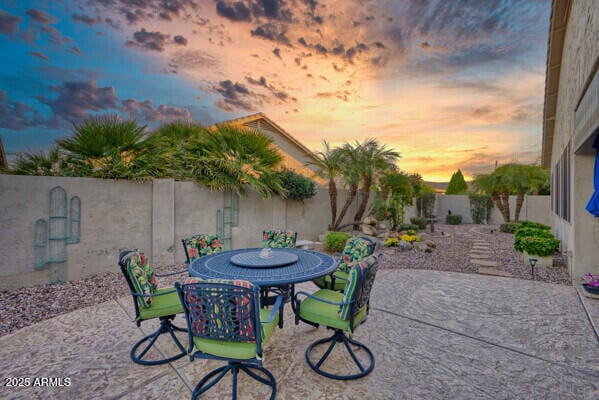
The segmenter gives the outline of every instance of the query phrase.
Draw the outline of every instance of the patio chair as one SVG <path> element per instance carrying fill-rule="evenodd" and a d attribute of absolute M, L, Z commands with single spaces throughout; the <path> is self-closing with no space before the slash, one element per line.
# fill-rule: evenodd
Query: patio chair
<path fill-rule="evenodd" d="M 186 258 L 185 264 L 189 265 L 193 261 L 206 255 L 217 253 L 222 251 L 222 245 L 217 235 L 211 234 L 198 234 L 182 239 L 182 242 Z"/>
<path fill-rule="evenodd" d="M 176 326 L 171 322 L 177 314 L 182 313 L 183 309 L 176 291 L 174 287 L 169 287 L 158 289 L 156 278 L 178 274 L 179 272 L 161 275 L 155 274 L 143 252 L 136 250 L 123 250 L 119 256 L 119 265 L 130 289 L 135 309 L 135 321 L 138 327 L 142 321 L 158 318 L 160 322 L 160 326 L 157 330 L 138 341 L 133 347 L 130 353 L 131 359 L 136 363 L 144 365 L 157 365 L 167 363 L 178 359 L 184 356 L 186 352 L 184 347 L 176 336 L 175 331 L 187 332 L 187 330 Z M 150 359 L 145 357 L 161 335 L 168 333 L 180 351 L 174 355 L 160 359 Z"/>
<path fill-rule="evenodd" d="M 274 376 L 262 366 L 263 354 L 263 345 L 269 338 L 275 329 L 279 318 L 279 308 L 283 305 L 282 296 L 278 298 L 272 310 L 261 309 L 258 300 L 258 287 L 245 280 L 205 280 L 197 278 L 188 278 L 182 283 L 175 283 L 186 317 L 189 335 L 189 348 L 188 353 L 192 362 L 195 358 L 227 361 L 226 365 L 211 371 L 200 380 L 193 390 L 192 399 L 196 398 L 219 382 L 230 371 L 232 375 L 232 399 L 237 399 L 237 379 L 239 372 L 244 372 L 252 378 L 263 384 L 270 386 L 272 390 L 270 399 L 274 399 L 276 392 L 276 382 Z"/>
<path fill-rule="evenodd" d="M 356 327 L 366 320 L 369 309 L 369 297 L 378 266 L 378 261 L 375 256 L 370 256 L 351 268 L 344 293 L 328 289 L 322 289 L 313 294 L 305 292 L 298 292 L 295 296 L 294 300 L 296 316 L 295 321 L 297 325 L 300 320 L 317 327 L 321 325 L 334 330 L 334 334 L 330 337 L 316 341 L 307 348 L 305 355 L 307 363 L 316 373 L 329 378 L 340 380 L 348 380 L 360 378 L 367 375 L 373 370 L 375 362 L 374 355 L 367 346 L 351 338 Z M 351 372 L 341 374 L 331 371 L 330 367 L 325 370 L 325 362 L 337 344 L 342 343 L 347 351 L 353 364 L 342 366 Z M 313 361 L 313 352 L 324 344 L 331 343 L 321 357 L 317 361 Z M 329 363 L 339 367 L 339 361 Z M 302 301 L 299 297 L 305 297 Z"/>
<path fill-rule="evenodd" d="M 297 232 L 289 230 L 287 231 L 278 229 L 274 230 L 263 231 L 262 248 L 294 248 L 296 243 L 297 236 Z"/>
<path fill-rule="evenodd" d="M 337 270 L 331 274 L 314 280 L 313 281 L 320 289 L 324 288 L 339 291 L 343 291 L 347 282 L 350 265 L 367 257 L 373 254 L 376 246 L 376 243 L 368 237 L 352 237 L 347 240 L 344 248 L 338 260 Z"/>

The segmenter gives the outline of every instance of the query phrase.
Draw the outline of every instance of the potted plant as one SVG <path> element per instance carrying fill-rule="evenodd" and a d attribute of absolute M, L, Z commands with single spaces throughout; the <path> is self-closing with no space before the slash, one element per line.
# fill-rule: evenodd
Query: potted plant
<path fill-rule="evenodd" d="M 593 295 L 599 295 L 599 275 L 595 275 L 588 273 L 588 275 L 587 273 L 583 279 L 583 281 L 582 286 L 585 291 Z"/>
<path fill-rule="evenodd" d="M 553 263 L 553 256 L 559 247 L 560 241 L 554 237 L 532 236 L 522 237 L 520 241 L 520 246 L 524 254 L 524 261 L 528 260 L 532 258 L 536 259 L 536 266 L 543 267 L 551 267 Z"/>

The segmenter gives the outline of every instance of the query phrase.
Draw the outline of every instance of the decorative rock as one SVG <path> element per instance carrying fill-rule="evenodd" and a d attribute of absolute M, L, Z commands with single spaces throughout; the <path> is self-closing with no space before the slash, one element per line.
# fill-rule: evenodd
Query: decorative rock
<path fill-rule="evenodd" d="M 385 221 L 381 221 L 376 224 L 377 229 L 382 230 L 386 230 L 390 227 L 388 225 Z"/>
<path fill-rule="evenodd" d="M 426 233 L 418 233 L 418 237 L 419 236 L 421 241 L 426 241 L 430 238 L 430 234 Z"/>
<path fill-rule="evenodd" d="M 395 231 L 391 231 L 388 233 L 388 237 L 393 238 L 399 238 L 401 236 L 399 232 Z"/>
<path fill-rule="evenodd" d="M 363 224 L 370 225 L 375 225 L 377 224 L 377 220 L 376 219 L 373 215 L 370 215 L 363 219 Z"/>
<path fill-rule="evenodd" d="M 371 236 L 377 236 L 377 231 L 375 227 L 370 225 L 364 224 L 363 223 L 360 227 L 363 234 Z"/>
<path fill-rule="evenodd" d="M 411 250 L 413 247 L 414 246 L 410 243 L 402 240 L 402 241 L 399 242 L 399 245 L 400 251 L 404 251 Z"/>
<path fill-rule="evenodd" d="M 432 248 L 436 248 L 436 244 L 432 241 L 430 240 L 426 240 L 425 242 L 427 246 L 431 247 Z"/>
<path fill-rule="evenodd" d="M 419 250 L 423 251 L 427 251 L 427 249 L 430 249 L 428 245 L 427 247 L 427 244 L 422 242 L 414 242 L 414 247 Z M 431 251 L 433 250 L 428 250 Z"/>

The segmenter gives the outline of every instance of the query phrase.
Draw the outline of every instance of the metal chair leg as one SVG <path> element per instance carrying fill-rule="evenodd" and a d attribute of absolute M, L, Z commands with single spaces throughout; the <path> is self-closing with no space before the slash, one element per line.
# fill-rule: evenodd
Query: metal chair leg
<path fill-rule="evenodd" d="M 160 365 L 174 361 L 186 355 L 187 353 L 184 347 L 176 336 L 174 331 L 187 332 L 187 330 L 173 325 L 171 321 L 174 317 L 174 316 L 160 318 L 160 327 L 156 331 L 137 342 L 133 347 L 130 353 L 130 356 L 133 362 L 143 365 Z M 172 339 L 177 346 L 180 352 L 173 356 L 167 358 L 156 360 L 144 360 L 144 357 L 148 351 L 152 348 L 160 335 L 165 333 L 169 333 Z M 145 344 L 142 351 L 137 350 Z"/>
<path fill-rule="evenodd" d="M 343 330 L 337 329 L 331 337 L 321 339 L 311 344 L 306 351 L 305 357 L 309 366 L 317 373 L 328 378 L 339 380 L 348 380 L 357 379 L 365 376 L 373 370 L 375 362 L 374 356 L 370 349 L 365 345 L 348 337 Z M 347 375 L 340 375 L 325 371 L 321 368 L 323 364 L 332 352 L 335 347 L 338 343 L 342 343 L 351 357 L 354 364 L 360 372 Z M 317 362 L 313 362 L 311 358 L 312 351 L 318 347 L 330 342 L 330 344 L 327 349 Z M 362 364 L 351 347 L 350 344 L 361 350 L 365 351 L 368 358 L 366 365 Z"/>
<path fill-rule="evenodd" d="M 236 361 L 234 362 L 230 362 L 226 365 L 218 368 L 212 371 L 202 378 L 195 387 L 192 393 L 192 400 L 196 399 L 215 385 L 230 371 L 232 375 L 232 399 L 237 400 L 237 378 L 240 371 L 244 372 L 253 379 L 272 388 L 270 400 L 274 400 L 276 393 L 276 381 L 273 375 L 266 368 L 259 366 Z M 259 371 L 267 377 L 261 376 L 252 370 L 256 370 Z"/>

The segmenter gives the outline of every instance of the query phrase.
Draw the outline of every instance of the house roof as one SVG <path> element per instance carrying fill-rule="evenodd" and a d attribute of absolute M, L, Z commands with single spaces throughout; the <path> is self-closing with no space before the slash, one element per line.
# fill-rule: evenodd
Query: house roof
<path fill-rule="evenodd" d="M 319 161 L 314 153 L 294 137 L 269 118 L 264 114 L 260 112 L 252 115 L 225 121 L 209 126 L 208 129 L 212 129 L 217 126 L 229 124 L 232 125 L 243 126 L 254 129 L 278 134 L 289 142 L 297 149 L 297 153 L 301 154 L 306 160 L 301 160 L 285 151 L 277 142 L 276 138 L 273 138 L 277 148 L 284 158 L 284 163 L 286 167 L 313 180 L 321 185 L 325 183 L 324 179 L 316 176 L 314 171 L 305 165 L 305 161 Z"/>
<path fill-rule="evenodd" d="M 547 168 L 550 167 L 554 134 L 555 122 L 561 65 L 567 23 L 571 0 L 553 0 L 550 22 L 547 58 L 543 119 L 542 156 L 542 165 Z"/>

